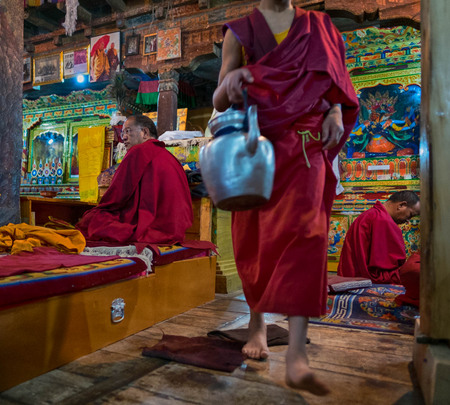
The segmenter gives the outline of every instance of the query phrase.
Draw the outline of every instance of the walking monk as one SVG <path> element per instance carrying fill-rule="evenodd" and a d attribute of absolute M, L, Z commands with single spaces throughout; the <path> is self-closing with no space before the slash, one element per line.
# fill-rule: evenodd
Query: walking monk
<path fill-rule="evenodd" d="M 262 0 L 251 15 L 226 24 L 219 84 L 213 96 L 214 107 L 221 112 L 234 103 L 243 103 L 242 88 L 247 87 L 250 104 L 257 104 L 260 130 L 271 141 L 275 149 L 276 166 L 273 192 L 270 201 L 261 208 L 232 213 L 232 236 L 237 267 L 251 312 L 248 341 L 242 351 L 252 359 L 266 358 L 269 354 L 263 312 L 288 314 L 289 319 L 289 345 L 286 357 L 286 382 L 291 387 L 307 390 L 318 395 L 325 395 L 330 391 L 314 374 L 309 367 L 306 352 L 306 336 L 309 317 L 316 317 L 326 313 L 327 275 L 326 266 L 329 219 L 337 181 L 333 173 L 331 163 L 345 142 L 356 121 L 358 102 L 345 65 L 345 49 L 340 35 L 327 14 L 295 8 L 290 0 Z"/>

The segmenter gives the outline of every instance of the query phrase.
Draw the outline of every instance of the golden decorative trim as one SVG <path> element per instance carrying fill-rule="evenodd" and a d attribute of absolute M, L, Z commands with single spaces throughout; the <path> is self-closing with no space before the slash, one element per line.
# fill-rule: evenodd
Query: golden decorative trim
<path fill-rule="evenodd" d="M 401 70 L 379 73 L 363 75 L 354 77 L 351 78 L 356 92 L 358 92 L 361 88 L 373 87 L 380 85 L 400 84 L 405 87 L 413 84 L 420 85 L 421 81 L 421 68 L 415 68 L 413 69 L 405 70 Z"/>
<path fill-rule="evenodd" d="M 372 186 L 398 186 L 403 185 L 416 186 L 420 186 L 420 180 L 416 179 L 418 180 L 390 180 L 382 181 L 384 180 L 371 181 L 349 182 L 342 182 L 341 180 L 341 185 L 345 187 L 349 187 Z"/>

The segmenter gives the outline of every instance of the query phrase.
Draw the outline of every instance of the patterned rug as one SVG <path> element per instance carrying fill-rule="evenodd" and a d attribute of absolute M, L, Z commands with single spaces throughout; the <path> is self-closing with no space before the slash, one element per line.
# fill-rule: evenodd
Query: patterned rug
<path fill-rule="evenodd" d="M 316 324 L 388 332 L 406 334 L 414 334 L 414 328 L 415 320 L 419 315 L 419 310 L 415 307 L 406 305 L 400 306 L 395 303 L 395 298 L 405 292 L 404 287 L 395 285 L 372 285 L 374 286 L 349 291 L 337 294 L 329 295 L 327 305 L 327 314 L 320 318 L 311 318 L 310 322 Z"/>

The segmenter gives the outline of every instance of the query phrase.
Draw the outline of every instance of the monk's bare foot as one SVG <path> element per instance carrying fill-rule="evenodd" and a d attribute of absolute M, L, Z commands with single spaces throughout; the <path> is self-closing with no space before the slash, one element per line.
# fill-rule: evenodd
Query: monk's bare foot
<path fill-rule="evenodd" d="M 256 332 L 249 339 L 242 349 L 242 353 L 243 353 L 248 357 L 252 359 L 267 359 L 269 354 L 269 350 L 267 344 L 267 339 L 265 333 Z"/>
<path fill-rule="evenodd" d="M 266 326 L 264 320 L 264 315 L 261 313 L 257 313 L 252 311 L 250 320 L 248 328 L 249 329 L 248 338 L 247 342 L 242 349 L 242 353 L 248 357 L 252 359 L 265 359 L 269 356 L 269 351 L 267 343 L 267 331 Z"/>
<path fill-rule="evenodd" d="M 320 381 L 312 371 L 308 365 L 306 357 L 295 355 L 289 357 L 289 350 L 286 357 L 286 384 L 291 388 L 309 391 L 315 395 L 324 396 L 331 392 L 326 385 Z"/>

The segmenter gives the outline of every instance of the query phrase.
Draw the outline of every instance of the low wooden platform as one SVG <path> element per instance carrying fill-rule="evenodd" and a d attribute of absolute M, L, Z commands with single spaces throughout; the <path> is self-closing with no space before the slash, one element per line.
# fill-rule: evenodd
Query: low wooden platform
<path fill-rule="evenodd" d="M 21 218 L 22 222 L 32 225 L 44 226 L 51 216 L 64 220 L 72 224 L 76 224 L 85 212 L 97 205 L 97 203 L 87 202 L 76 200 L 57 198 L 47 198 L 39 197 L 23 196 L 20 198 Z M 192 200 L 193 214 L 193 224 L 186 232 L 186 239 L 191 240 L 196 240 L 211 241 L 211 229 L 212 203 L 210 197 L 205 197 Z"/>
<path fill-rule="evenodd" d="M 209 331 L 219 328 L 237 328 L 246 326 L 249 319 L 249 310 L 242 294 L 217 295 L 216 300 L 160 323 L 129 337 L 0 394 L 0 403 L 15 405 L 56 404 L 60 405 L 91 404 L 155 404 L 159 405 L 196 404 L 209 405 L 213 403 L 244 405 L 252 404 L 267 405 L 280 404 L 339 405 L 343 404 L 380 405 L 423 405 L 423 400 L 411 380 L 410 367 L 412 356 L 413 336 L 362 331 L 343 328 L 311 325 L 308 334 L 312 342 L 307 348 L 311 366 L 318 376 L 330 386 L 331 394 L 326 397 L 318 397 L 302 391 L 293 391 L 283 384 L 286 346 L 272 347 L 269 360 L 263 362 L 247 360 L 242 367 L 231 373 L 218 372 L 168 361 L 141 356 L 142 347 L 154 345 L 161 337 L 163 333 L 187 336 L 203 336 Z M 287 328 L 285 317 L 271 314 L 266 320 Z"/>
<path fill-rule="evenodd" d="M 150 326 L 214 299 L 216 270 L 216 257 L 204 257 L 176 262 L 163 266 L 155 267 L 155 272 L 148 276 L 115 283 L 70 294 L 61 295 L 0 311 L 0 392 L 8 388 L 67 363 L 144 329 Z M 111 319 L 111 306 L 113 299 L 122 298 L 125 302 L 125 317 L 121 322 L 113 323 Z"/>

